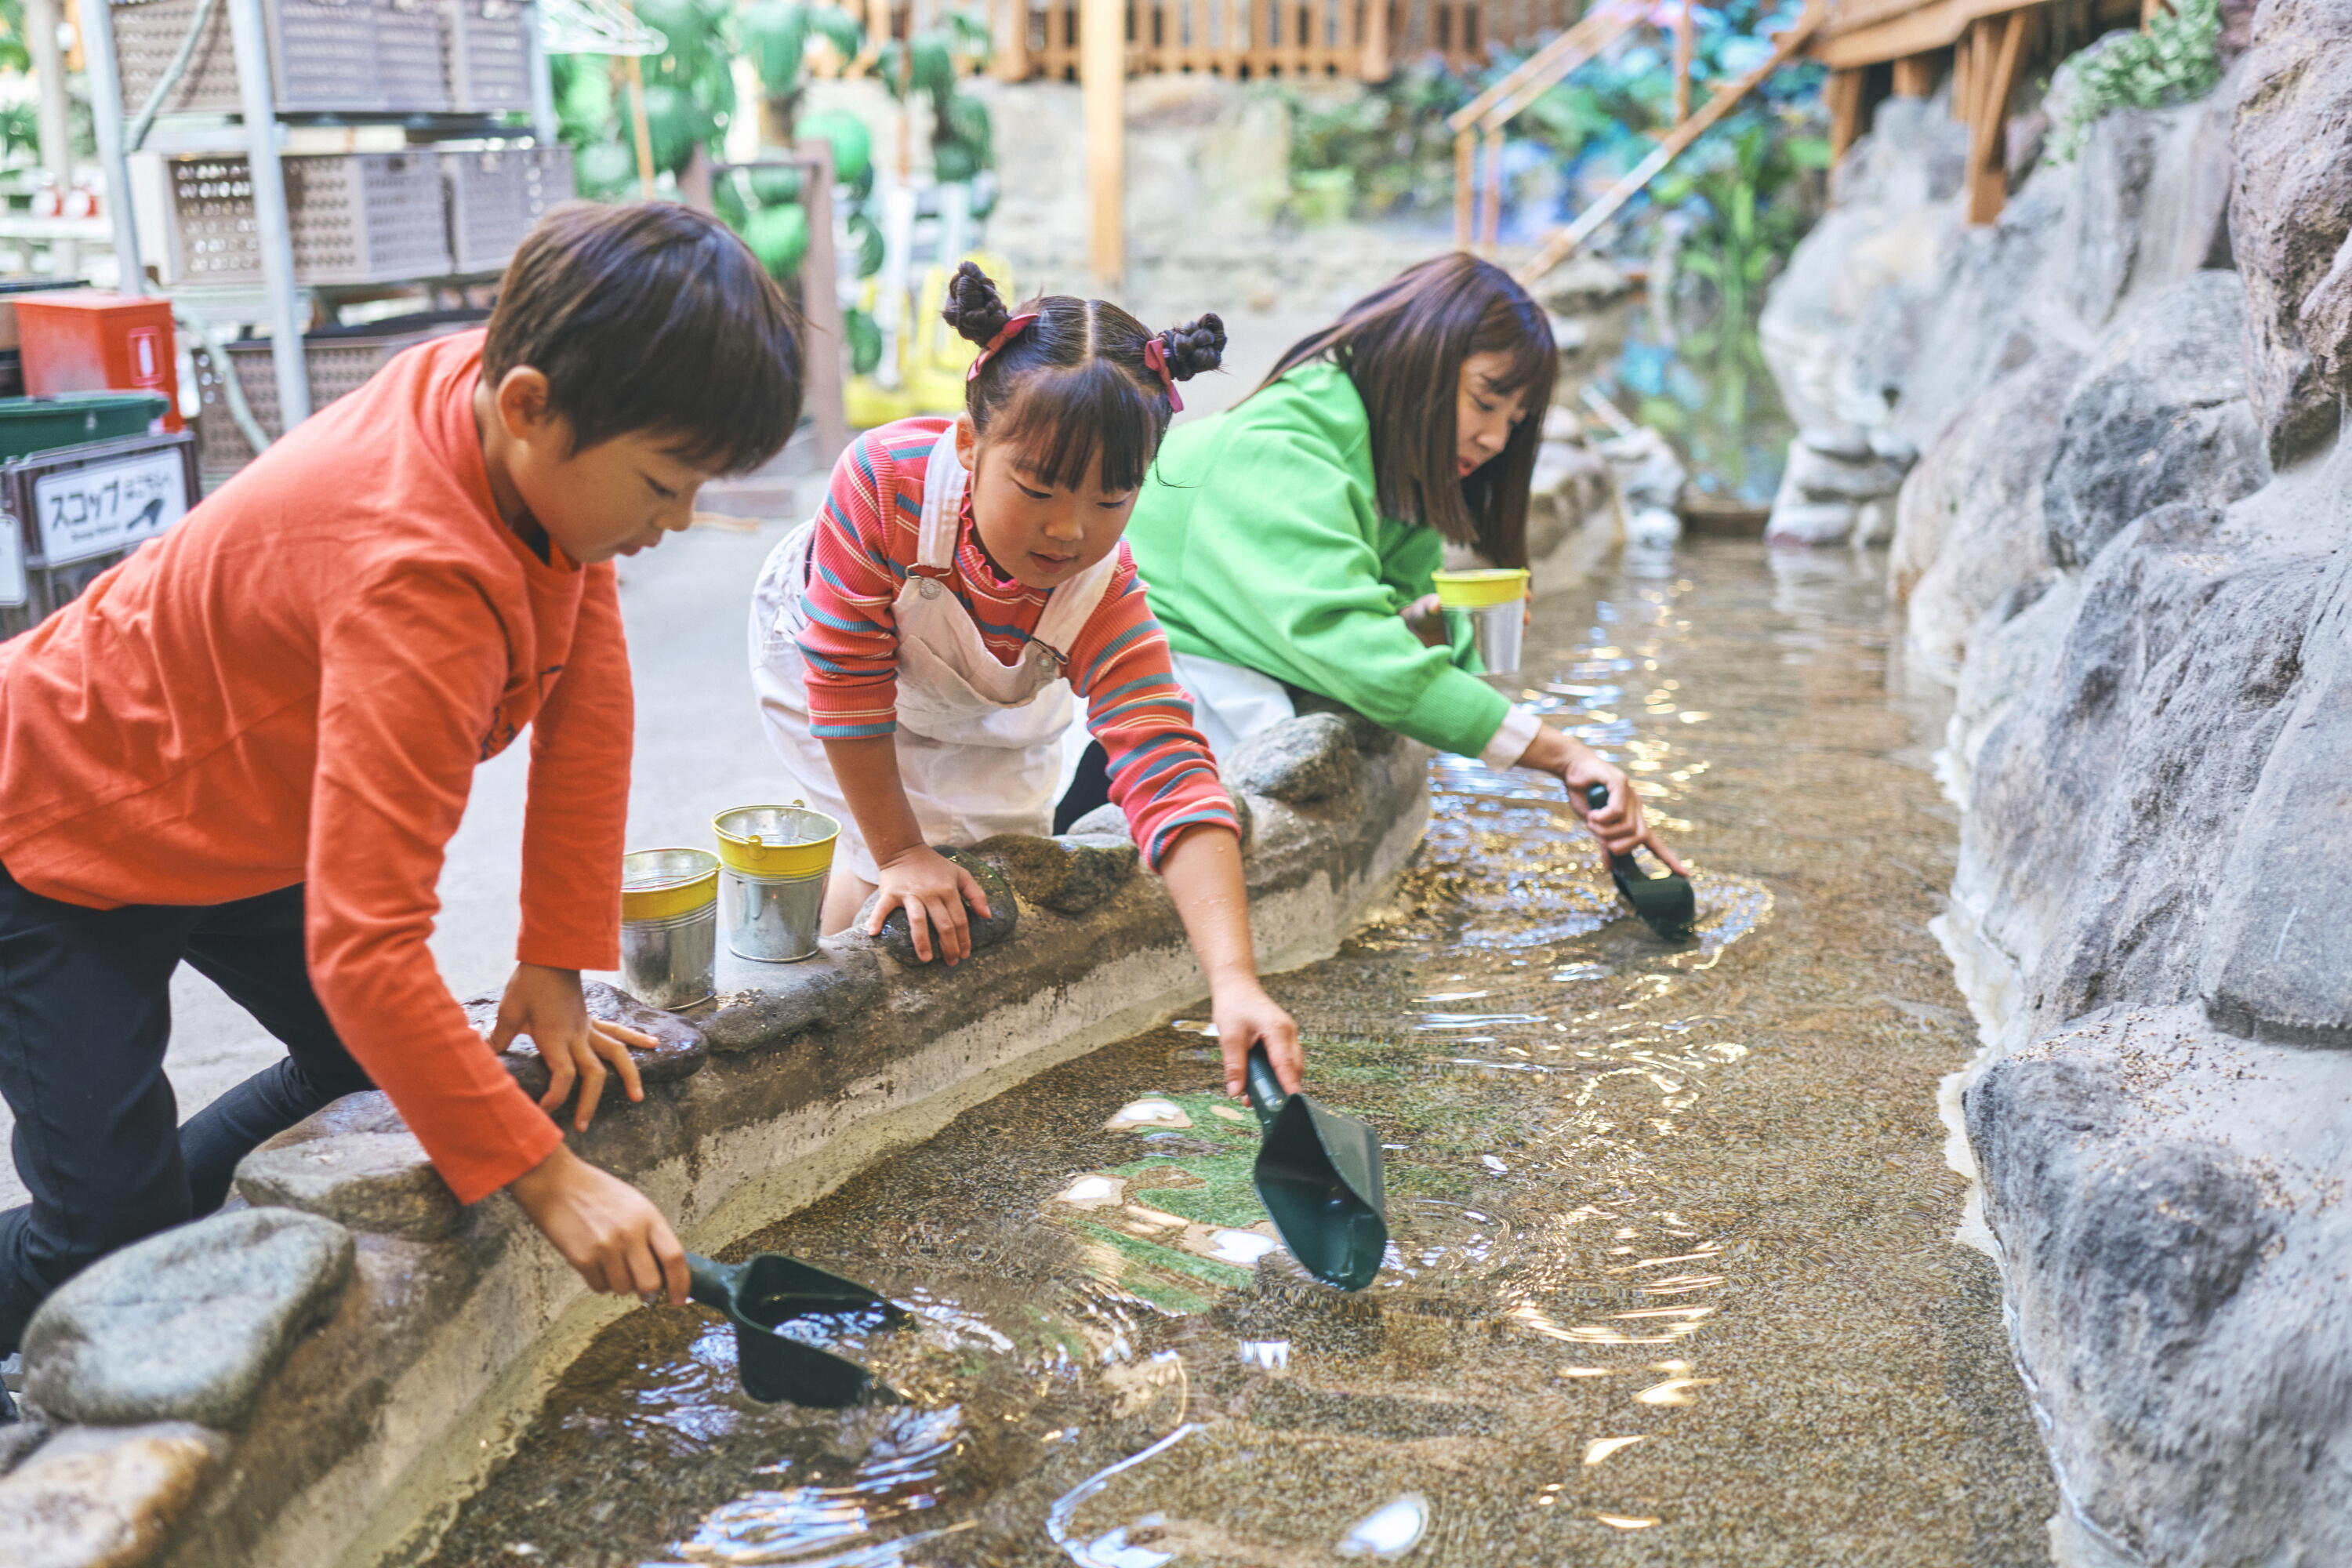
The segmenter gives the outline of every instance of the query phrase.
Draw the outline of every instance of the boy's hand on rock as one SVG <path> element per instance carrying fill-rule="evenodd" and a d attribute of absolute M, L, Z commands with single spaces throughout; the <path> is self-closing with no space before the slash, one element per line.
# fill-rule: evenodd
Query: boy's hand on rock
<path fill-rule="evenodd" d="M 590 1127 L 609 1076 L 616 1073 L 630 1101 L 642 1101 L 644 1094 L 639 1072 L 629 1048 L 655 1049 L 658 1043 L 652 1037 L 619 1025 L 590 1018 L 586 1009 L 578 971 L 520 963 L 503 994 L 490 1043 L 493 1051 L 502 1051 L 517 1036 L 530 1036 L 551 1073 L 550 1086 L 539 1103 L 552 1115 L 579 1083 L 580 1093 L 572 1125 L 583 1132 Z"/>
<path fill-rule="evenodd" d="M 1212 1015 L 1222 1055 L 1227 1095 L 1243 1098 L 1246 1058 L 1253 1045 L 1264 1043 L 1277 1079 L 1286 1092 L 1297 1093 L 1303 1086 L 1304 1058 L 1296 1020 L 1254 982 L 1246 986 L 1232 985 L 1220 990 L 1213 998 Z"/>
<path fill-rule="evenodd" d="M 898 854 L 879 868 L 878 894 L 866 929 L 867 935 L 879 935 L 885 919 L 895 908 L 906 910 L 909 938 L 919 960 L 929 963 L 937 952 L 951 966 L 971 956 L 971 943 L 966 903 L 985 919 L 992 914 L 984 891 L 971 872 L 926 845 L 918 845 Z"/>
<path fill-rule="evenodd" d="M 690 1283 L 685 1252 L 661 1212 L 631 1184 L 578 1158 L 561 1144 L 542 1163 L 509 1184 L 508 1190 L 553 1247 L 593 1290 L 683 1304 Z"/>

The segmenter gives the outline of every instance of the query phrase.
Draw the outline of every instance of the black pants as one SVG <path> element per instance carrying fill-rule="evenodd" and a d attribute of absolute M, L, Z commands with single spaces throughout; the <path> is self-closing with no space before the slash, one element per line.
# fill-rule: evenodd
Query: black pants
<path fill-rule="evenodd" d="M 340 1041 L 313 993 L 305 960 L 301 886 L 214 907 L 137 906 L 100 911 L 47 899 L 23 889 L 0 867 L 0 1089 L 16 1118 L 13 1158 L 32 1202 L 0 1214 L 0 1356 L 14 1352 L 31 1312 L 49 1292 L 108 1252 L 221 1206 L 238 1161 L 257 1144 L 343 1095 L 373 1087 Z M 170 1031 L 170 980 L 184 958 L 287 1045 L 289 1055 L 231 1089 L 183 1127 L 163 1065 Z"/>
<path fill-rule="evenodd" d="M 1066 833 L 1077 820 L 1111 801 L 1106 749 L 1098 741 L 1089 743 L 1068 788 L 1056 805 L 1054 819 L 1054 833 Z"/>

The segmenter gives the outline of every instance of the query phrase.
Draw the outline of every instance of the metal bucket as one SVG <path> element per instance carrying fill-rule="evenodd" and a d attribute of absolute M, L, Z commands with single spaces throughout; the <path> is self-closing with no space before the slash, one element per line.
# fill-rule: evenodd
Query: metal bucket
<path fill-rule="evenodd" d="M 624 857 L 621 938 L 624 990 L 650 1006 L 673 1010 L 693 1005 L 713 995 L 720 862 L 706 850 L 668 847 L 631 852 Z"/>
<path fill-rule="evenodd" d="M 1465 626 L 1487 677 L 1515 678 L 1521 664 L 1525 613 L 1530 574 L 1525 568 L 1437 572 L 1433 582 L 1450 636 L 1458 638 Z"/>
<path fill-rule="evenodd" d="M 721 895 L 727 910 L 730 950 L 741 957 L 764 962 L 795 962 L 814 956 L 818 950 L 823 908 L 840 825 L 835 819 L 795 801 L 789 805 L 746 806 L 720 813 L 713 819 L 722 867 Z"/>

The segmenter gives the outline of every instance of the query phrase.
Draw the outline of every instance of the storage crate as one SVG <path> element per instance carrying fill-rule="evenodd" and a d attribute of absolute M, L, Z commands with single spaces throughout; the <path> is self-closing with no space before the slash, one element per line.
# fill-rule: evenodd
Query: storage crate
<path fill-rule="evenodd" d="M 303 342 L 313 412 L 357 389 L 395 354 L 420 342 L 482 324 L 487 311 L 455 310 L 415 314 L 308 333 Z M 202 411 L 198 419 L 198 462 L 207 485 L 216 483 L 251 461 L 255 455 L 232 416 L 220 377 L 234 373 L 257 421 L 272 439 L 283 433 L 271 345 L 267 339 L 226 344 L 226 366 L 215 364 L 201 348 L 196 354 Z"/>
<path fill-rule="evenodd" d="M 135 391 L 72 392 L 58 396 L 0 398 L 0 460 L 11 460 L 56 448 L 113 441 L 143 435 L 170 405 L 161 394 Z"/>
<path fill-rule="evenodd" d="M 519 0 L 445 0 L 442 32 L 446 52 L 446 73 L 451 107 L 457 111 L 482 113 L 528 111 L 531 107 L 530 58 L 528 29 L 532 24 L 532 11 Z"/>
<path fill-rule="evenodd" d="M 441 158 L 448 202 L 448 223 L 454 270 L 463 273 L 503 269 L 527 233 L 551 207 L 572 199 L 575 193 L 571 147 L 556 146 L 443 153 Z"/>
<path fill-rule="evenodd" d="M 81 593 L 95 578 L 177 521 L 199 499 L 192 435 L 183 432 L 98 442 L 37 452 L 0 466 L 0 638 L 26 630 Z"/>
<path fill-rule="evenodd" d="M 444 112 L 453 109 L 452 86 L 447 68 L 446 34 L 449 25 L 441 0 L 376 0 L 376 66 L 388 109 L 410 112 Z"/>
<path fill-rule="evenodd" d="M 437 60 L 440 24 L 426 0 L 405 0 L 414 10 L 399 10 L 393 0 L 263 0 L 277 110 L 281 112 L 422 111 L 447 108 L 446 81 L 430 82 L 423 102 L 407 102 L 395 96 L 394 88 L 413 89 L 418 80 L 414 70 L 386 72 L 380 59 L 383 34 L 392 39 L 394 57 L 413 55 L 421 26 Z M 200 0 L 112 0 L 110 5 L 125 110 L 135 115 L 164 74 L 195 17 Z M 241 108 L 226 4 L 216 4 L 185 74 L 162 107 L 168 111 L 236 113 Z"/>
<path fill-rule="evenodd" d="M 436 154 L 426 152 L 304 155 L 282 159 L 297 283 L 310 285 L 380 283 L 443 276 L 452 271 L 441 179 Z M 257 284 L 263 277 L 248 165 L 243 157 L 199 157 L 172 162 L 172 253 L 175 278 L 186 283 Z"/>

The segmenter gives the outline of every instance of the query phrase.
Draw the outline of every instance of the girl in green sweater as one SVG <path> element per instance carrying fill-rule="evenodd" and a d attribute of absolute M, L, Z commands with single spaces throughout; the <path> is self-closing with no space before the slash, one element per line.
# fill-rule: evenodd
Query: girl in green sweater
<path fill-rule="evenodd" d="M 1416 266 L 1353 306 L 1331 327 L 1292 346 L 1259 389 L 1231 411 L 1171 430 L 1137 504 L 1126 536 L 1174 653 L 1175 674 L 1195 699 L 1197 726 L 1220 755 L 1294 711 L 1290 688 L 1318 693 L 1438 749 L 1558 775 L 1580 815 L 1589 785 L 1606 784 L 1610 803 L 1586 819 L 1612 854 L 1645 846 L 1677 872 L 1685 868 L 1657 838 L 1623 773 L 1457 664 L 1436 616 L 1433 579 L 1448 541 L 1472 548 L 1492 566 L 1526 567 L 1526 512 L 1542 416 L 1550 401 L 1558 355 L 1546 316 L 1509 276 L 1489 263 L 1458 253 Z M 1064 826 L 1090 805 L 1092 767 L 1084 764 L 1057 819 Z"/>

